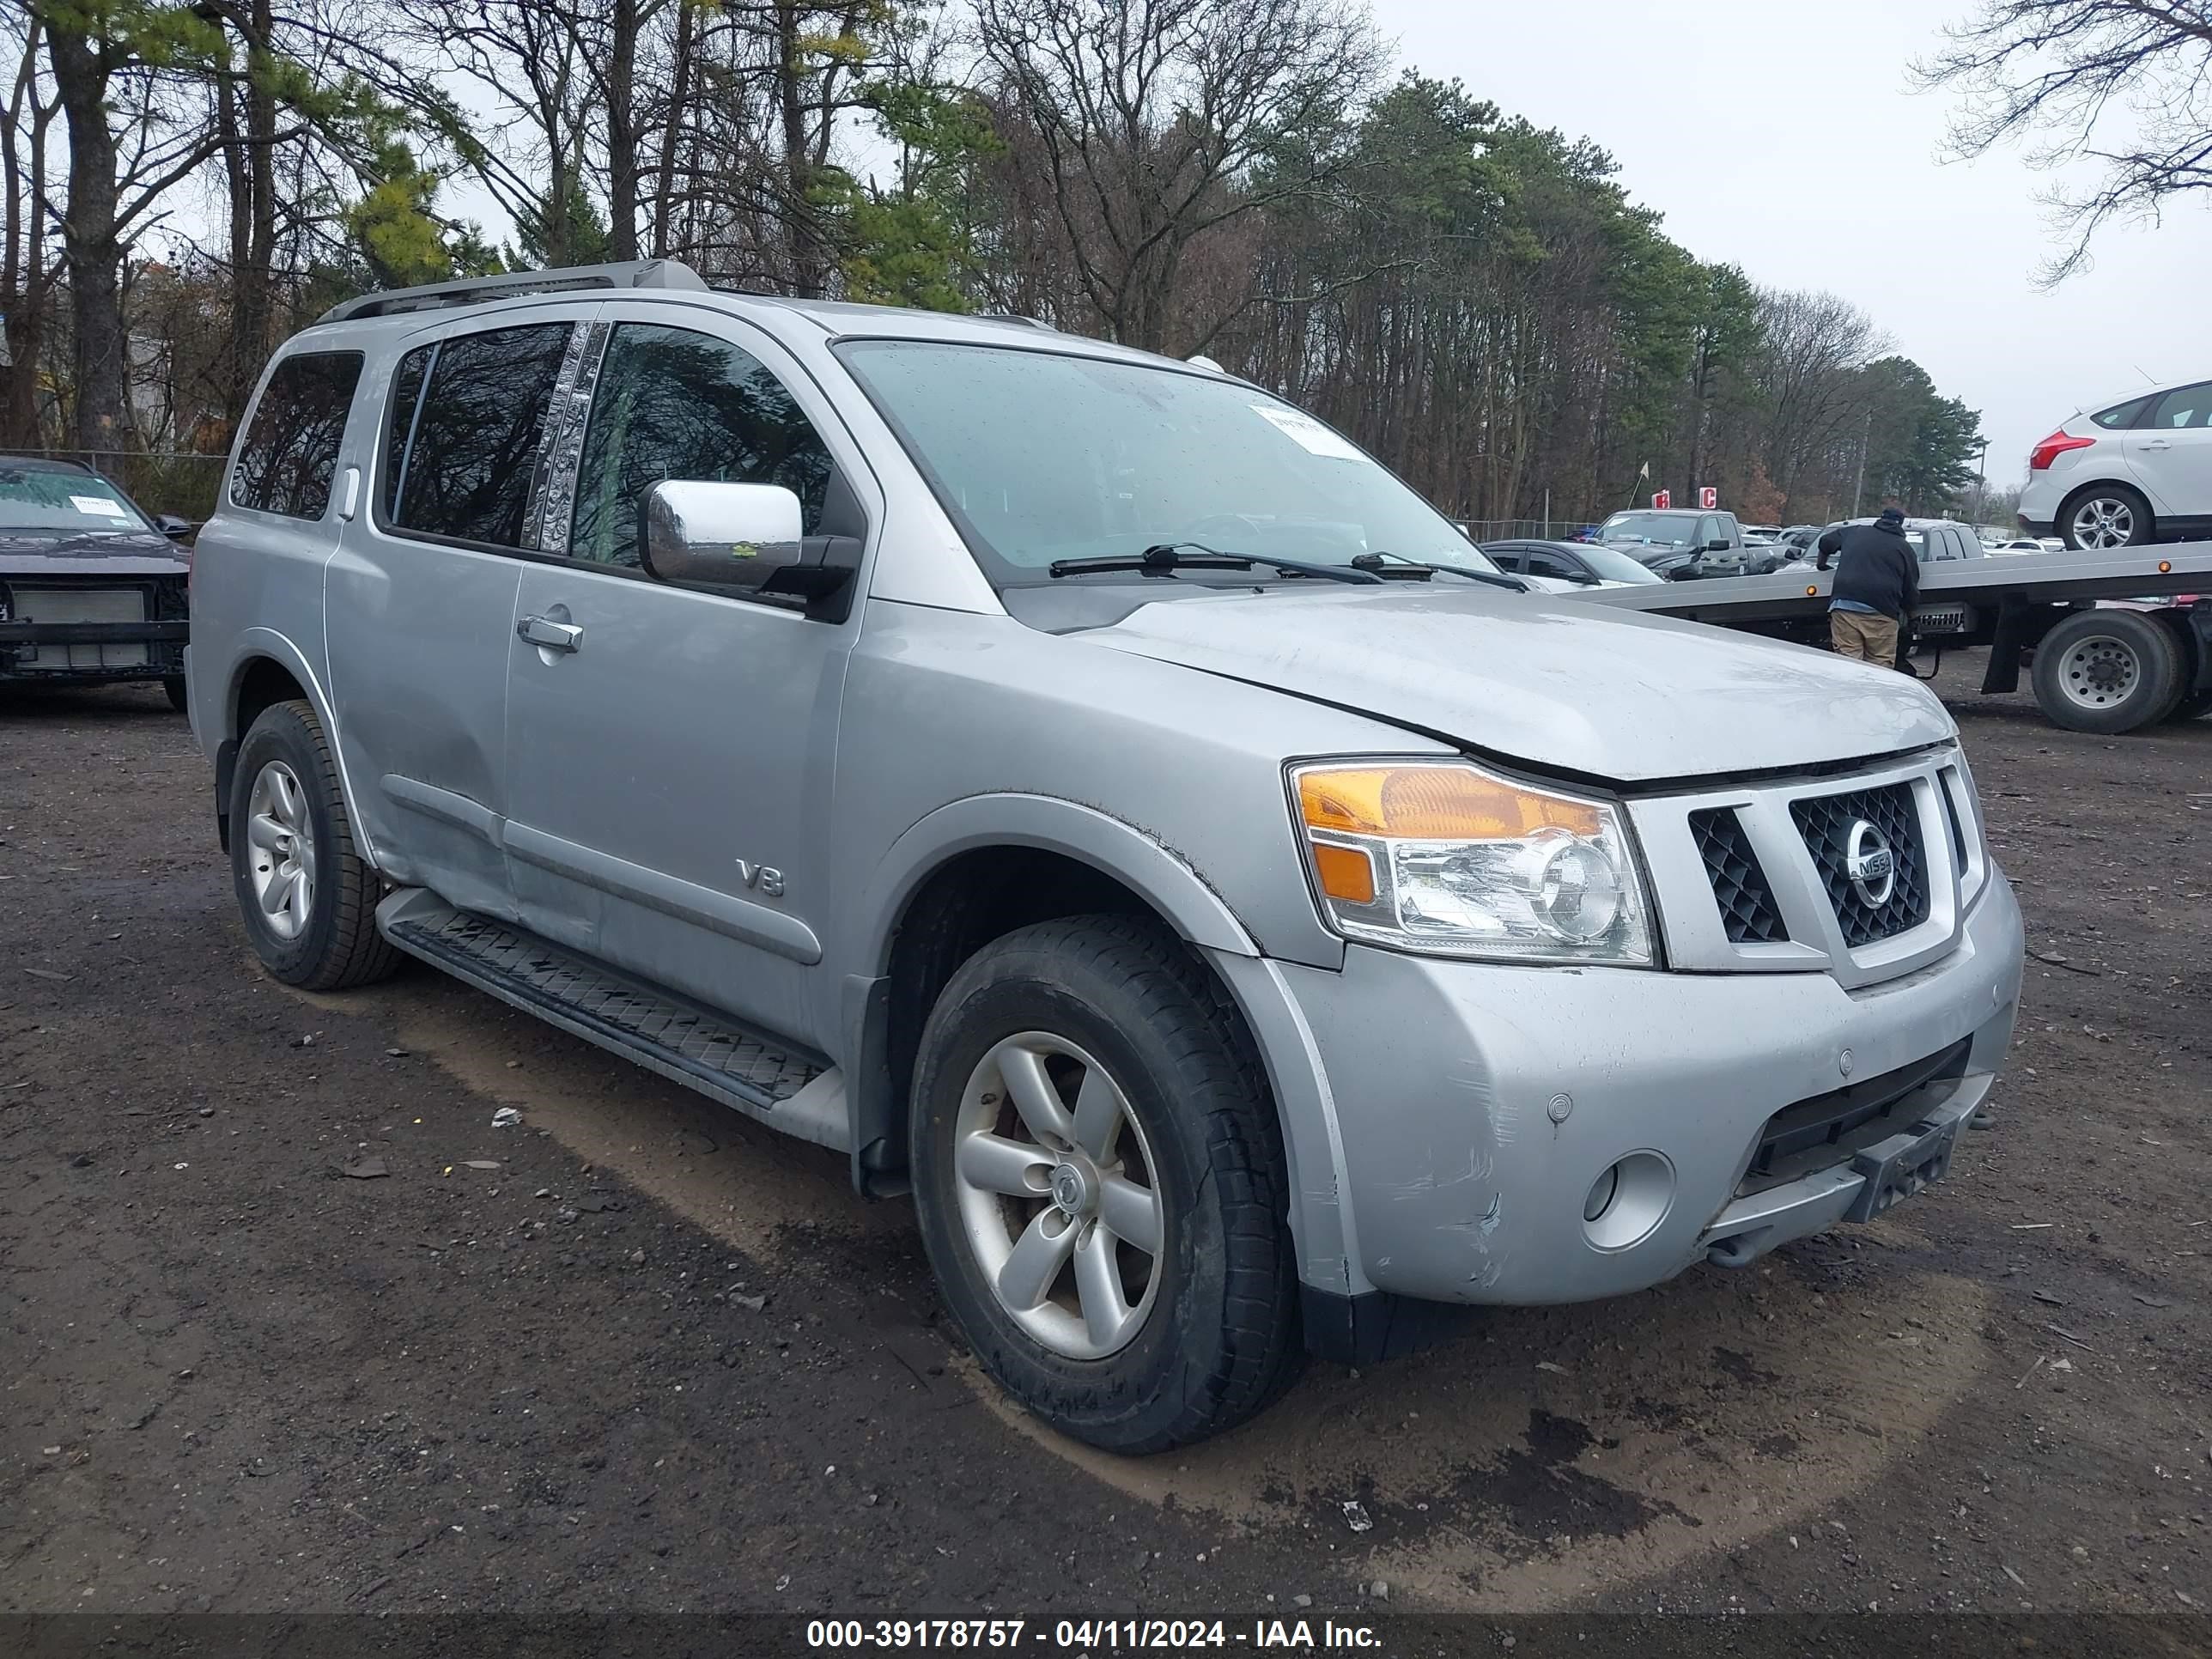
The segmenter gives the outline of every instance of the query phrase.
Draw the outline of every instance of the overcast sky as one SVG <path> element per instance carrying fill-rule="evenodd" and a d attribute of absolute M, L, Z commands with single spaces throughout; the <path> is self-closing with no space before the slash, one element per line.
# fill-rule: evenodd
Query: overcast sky
<path fill-rule="evenodd" d="M 1736 263 L 1761 285 L 1829 289 L 1862 306 L 1944 392 L 1981 411 L 1993 484 L 2024 477 L 2026 451 L 2076 408 L 2143 381 L 2212 378 L 2212 197 L 2172 210 L 2161 228 L 2107 229 L 2095 244 L 2095 268 L 2046 294 L 2033 286 L 2033 269 L 2054 245 L 2034 193 L 2046 180 L 2011 152 L 1966 165 L 1938 162 L 1949 96 L 1907 91 L 1906 64 L 1938 46 L 1940 26 L 1969 13 L 1962 0 L 1556 0 L 1531 6 L 1498 0 L 1372 0 L 1378 25 L 1405 65 L 1464 84 L 1511 114 L 1595 140 L 1613 155 L 1632 197 L 1663 215 L 1666 233 L 1701 259 Z"/>

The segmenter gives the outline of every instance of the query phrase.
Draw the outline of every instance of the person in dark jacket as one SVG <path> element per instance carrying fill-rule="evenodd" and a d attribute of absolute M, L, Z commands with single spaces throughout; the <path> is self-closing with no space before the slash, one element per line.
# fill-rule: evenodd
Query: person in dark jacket
<path fill-rule="evenodd" d="M 1905 535 L 1902 507 L 1890 501 L 1872 524 L 1842 526 L 1830 530 L 1819 538 L 1817 568 L 1826 570 L 1831 556 L 1837 560 L 1829 614 L 1832 649 L 1838 654 L 1893 667 L 1896 665 L 1901 624 L 1917 599 L 1918 560 Z"/>

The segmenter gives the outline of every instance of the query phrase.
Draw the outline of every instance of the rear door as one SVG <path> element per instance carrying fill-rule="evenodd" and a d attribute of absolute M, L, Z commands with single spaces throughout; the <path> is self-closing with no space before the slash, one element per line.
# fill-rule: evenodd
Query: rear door
<path fill-rule="evenodd" d="M 368 508 L 347 526 L 326 577 L 325 619 L 337 739 L 381 866 L 394 880 L 426 886 L 458 906 L 507 918 L 514 915 L 500 836 L 507 803 L 505 779 L 506 673 L 523 550 L 534 544 L 532 520 L 557 388 L 574 374 L 594 302 L 569 301 L 427 327 L 382 359 L 371 404 L 381 417 Z"/>
<path fill-rule="evenodd" d="M 613 300 L 586 355 L 589 413 L 573 464 L 573 495 L 557 482 L 543 532 L 544 556 L 524 570 L 507 641 L 508 871 L 526 925 L 538 933 L 734 1013 L 775 1034 L 823 1048 L 834 1035 L 816 1026 L 830 996 L 809 1006 L 835 893 L 826 860 L 829 805 L 843 678 L 861 607 L 842 623 L 812 619 L 775 600 L 679 589 L 654 581 L 641 569 L 641 501 L 663 478 L 781 483 L 801 498 L 805 532 L 865 536 L 875 484 L 816 387 L 769 337 L 741 319 L 715 310 Z M 569 638 L 573 649 L 533 644 L 514 630 L 535 617 L 539 635 Z"/>
<path fill-rule="evenodd" d="M 2212 519 L 2212 381 L 2167 391 L 2152 405 L 2141 426 L 2123 434 L 2121 441 L 2156 513 L 2162 518 Z"/>

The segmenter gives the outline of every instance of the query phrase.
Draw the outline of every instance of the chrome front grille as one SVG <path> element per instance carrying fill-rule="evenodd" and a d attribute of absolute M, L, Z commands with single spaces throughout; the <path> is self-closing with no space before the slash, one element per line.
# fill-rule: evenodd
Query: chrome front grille
<path fill-rule="evenodd" d="M 1791 811 L 1849 946 L 1856 947 L 1893 937 L 1923 923 L 1929 915 L 1929 893 L 1919 817 L 1910 783 L 1901 782 L 1837 794 L 1802 798 L 1791 802 Z M 1876 857 L 1885 851 L 1890 858 L 1877 877 L 1863 876 L 1854 866 L 1853 860 Z"/>
<path fill-rule="evenodd" d="M 1627 802 L 1659 903 L 1668 967 L 1692 972 L 1826 971 L 1850 988 L 1911 973 L 1957 947 L 1966 913 L 1990 878 L 1971 782 L 1955 750 L 1942 749 L 1841 775 L 1763 780 Z"/>

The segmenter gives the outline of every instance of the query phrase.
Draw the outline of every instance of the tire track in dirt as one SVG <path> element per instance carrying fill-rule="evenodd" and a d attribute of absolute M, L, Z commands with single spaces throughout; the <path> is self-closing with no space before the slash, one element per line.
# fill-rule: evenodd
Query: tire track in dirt
<path fill-rule="evenodd" d="M 1810 1251 L 1786 1252 L 1738 1275 L 1698 1267 L 1652 1292 L 1604 1304 L 1477 1313 L 1468 1334 L 1433 1350 L 1358 1374 L 1318 1365 L 1264 1418 L 1220 1440 L 1158 1459 L 1118 1460 L 1057 1436 L 1012 1407 L 966 1355 L 939 1336 L 908 1205 L 864 1201 L 851 1193 L 843 1159 L 694 1097 L 478 994 L 424 972 L 326 1005 L 386 1021 L 398 1044 L 431 1060 L 493 1105 L 514 1105 L 573 1152 L 632 1183 L 731 1245 L 843 1286 L 849 1316 L 902 1327 L 898 1345 L 946 1367 L 1006 1425 L 1115 1489 L 1152 1504 L 1210 1516 L 1246 1534 L 1354 1558 L 1429 1605 L 1487 1610 L 1548 1607 L 1645 1580 L 1813 1516 L 1841 1498 L 1871 1488 L 1972 1391 L 1988 1358 L 1978 1332 L 1991 1307 L 1982 1285 L 1902 1266 L 1874 1240 L 1910 1245 L 1915 1236 L 1895 1218 Z M 888 1291 L 852 1305 L 851 1290 L 889 1277 Z M 1342 1505 L 1358 1503 L 1369 1529 L 1355 1534 Z"/>

